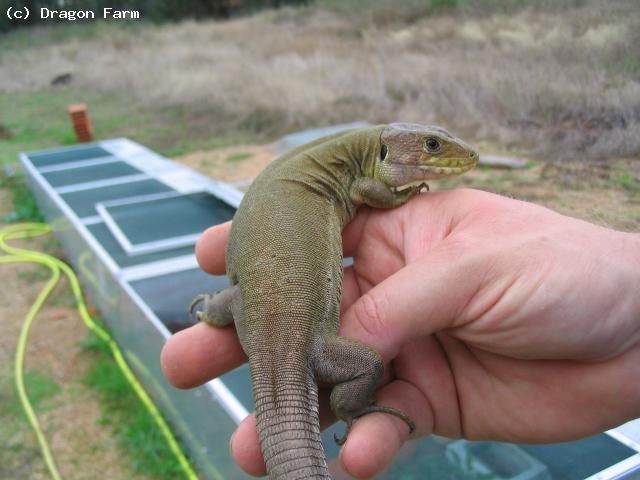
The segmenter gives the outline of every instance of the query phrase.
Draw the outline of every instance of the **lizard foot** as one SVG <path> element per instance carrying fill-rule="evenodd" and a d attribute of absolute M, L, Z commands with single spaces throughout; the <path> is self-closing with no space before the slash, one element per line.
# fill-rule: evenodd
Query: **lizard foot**
<path fill-rule="evenodd" d="M 407 415 L 403 412 L 395 408 L 391 407 L 372 405 L 370 405 L 356 414 L 344 420 L 347 424 L 345 434 L 339 438 L 334 434 L 334 441 L 340 446 L 344 445 L 355 420 L 367 414 L 377 412 L 391 414 L 403 420 L 409 426 L 409 434 L 412 434 L 416 429 L 415 422 Z"/>
<path fill-rule="evenodd" d="M 224 290 L 211 294 L 198 294 L 191 303 L 189 310 L 190 317 L 193 322 L 194 315 L 197 322 L 201 321 L 209 325 L 216 327 L 224 327 L 233 323 L 232 305 L 234 298 L 238 298 L 239 294 L 239 290 L 237 286 L 233 286 Z M 196 307 L 202 303 L 202 309 L 199 311 L 195 311 Z"/>
<path fill-rule="evenodd" d="M 190 305 L 189 310 L 190 319 L 193 321 L 193 316 L 194 310 L 197 306 L 199 304 L 207 299 L 208 295 L 206 294 L 198 294 L 193 300 Z M 196 321 L 201 321 L 202 319 L 202 312 L 198 311 L 197 313 L 196 311 Z"/>
<path fill-rule="evenodd" d="M 346 429 L 344 435 L 341 437 L 337 437 L 335 433 L 334 435 L 334 440 L 337 445 L 341 446 L 345 443 L 347 438 L 355 419 L 359 417 L 353 417 L 347 420 L 346 421 L 347 424 Z"/>

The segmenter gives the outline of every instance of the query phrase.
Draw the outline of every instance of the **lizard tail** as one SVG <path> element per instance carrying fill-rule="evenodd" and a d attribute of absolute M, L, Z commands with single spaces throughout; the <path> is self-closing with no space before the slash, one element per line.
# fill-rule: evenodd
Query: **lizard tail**
<path fill-rule="evenodd" d="M 292 375 L 286 375 L 285 368 L 280 365 L 275 376 L 266 376 L 255 374 L 259 367 L 252 361 L 252 374 L 254 398 L 256 406 L 257 424 L 261 447 L 270 479 L 275 480 L 312 479 L 331 479 L 327 466 L 321 439 L 319 424 L 318 391 L 314 380 L 310 374 L 301 374 L 305 369 L 292 369 Z"/>

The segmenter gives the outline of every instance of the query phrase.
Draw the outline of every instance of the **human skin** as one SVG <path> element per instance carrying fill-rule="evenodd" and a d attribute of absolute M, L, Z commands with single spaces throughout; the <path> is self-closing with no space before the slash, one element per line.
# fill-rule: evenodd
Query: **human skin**
<path fill-rule="evenodd" d="M 376 394 L 378 404 L 392 406 L 408 414 L 418 425 L 413 437 L 434 434 L 455 438 L 488 439 L 516 442 L 559 442 L 597 433 L 640 416 L 640 235 L 615 231 L 562 215 L 533 204 L 474 190 L 457 190 L 419 195 L 402 207 L 390 210 L 361 209 L 343 233 L 344 254 L 355 258 L 353 266 L 345 269 L 340 335 L 359 339 L 379 351 L 388 366 L 383 384 Z M 177 388 L 193 388 L 247 361 L 232 327 L 220 329 L 198 324 L 173 336 L 163 348 L 161 363 L 167 379 Z M 397 417 L 375 413 L 362 417 L 354 425 L 340 454 L 341 465 L 352 475 L 363 479 L 385 469 L 409 434 L 408 426 Z M 243 469 L 256 476 L 265 474 L 253 414 L 240 424 L 231 441 L 231 453 Z M 200 267 L 212 274 L 224 274 L 224 251 L 230 223 L 207 229 L 195 248 Z M 320 419 L 325 426 L 333 421 L 324 395 Z"/>

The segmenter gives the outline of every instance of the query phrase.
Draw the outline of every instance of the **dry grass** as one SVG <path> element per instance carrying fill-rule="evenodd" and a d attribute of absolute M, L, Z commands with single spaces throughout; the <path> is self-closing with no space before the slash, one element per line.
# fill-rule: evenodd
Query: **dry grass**
<path fill-rule="evenodd" d="M 640 154 L 640 5 L 630 0 L 596 0 L 531 3 L 532 8 L 482 10 L 489 2 L 469 2 L 466 8 L 421 17 L 414 21 L 399 14 L 389 19 L 388 0 L 376 0 L 377 10 L 365 9 L 361 15 L 328 8 L 283 9 L 227 22 L 186 23 L 129 30 L 102 27 L 93 38 L 6 53 L 0 59 L 0 91 L 43 90 L 56 75 L 71 72 L 75 86 L 130 96 L 144 109 L 184 108 L 194 113 L 213 134 L 237 130 L 252 132 L 261 140 L 298 128 L 361 119 L 377 122 L 400 120 L 443 124 L 453 131 L 502 149 L 525 151 L 551 159 L 632 156 Z M 417 2 L 401 2 L 408 8 Z"/>

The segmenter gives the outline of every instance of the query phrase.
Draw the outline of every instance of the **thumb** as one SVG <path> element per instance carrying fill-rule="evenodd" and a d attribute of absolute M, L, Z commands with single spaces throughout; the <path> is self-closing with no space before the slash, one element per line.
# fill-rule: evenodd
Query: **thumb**
<path fill-rule="evenodd" d="M 426 255 L 408 264 L 366 292 L 344 313 L 341 324 L 340 335 L 355 338 L 368 344 L 380 353 L 386 361 L 395 357 L 402 346 L 418 337 L 428 335 L 443 329 L 455 327 L 461 324 L 460 317 L 463 311 L 477 291 L 482 277 L 481 270 L 482 263 L 467 255 L 463 255 L 442 244 Z"/>

